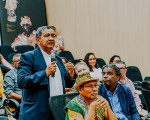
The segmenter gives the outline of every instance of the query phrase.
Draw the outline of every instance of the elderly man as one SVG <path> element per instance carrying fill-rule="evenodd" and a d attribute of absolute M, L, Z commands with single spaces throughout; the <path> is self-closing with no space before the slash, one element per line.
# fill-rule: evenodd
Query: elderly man
<path fill-rule="evenodd" d="M 55 56 L 55 61 L 52 61 L 52 55 L 51 57 L 52 50 L 55 44 L 56 35 L 53 26 L 44 26 L 37 29 L 36 37 L 36 41 L 38 45 L 38 47 L 33 51 L 28 52 L 22 55 L 21 58 L 19 65 L 18 72 L 18 85 L 22 90 L 22 98 L 20 114 L 20 120 L 45 120 L 54 119 L 51 110 L 50 112 L 49 102 L 49 98 L 52 96 L 63 94 L 65 93 L 65 81 L 66 83 L 68 79 L 69 80 L 74 77 L 74 65 L 71 63 L 66 63 L 64 67 L 64 65 L 61 58 L 57 56 Z"/>
<path fill-rule="evenodd" d="M 109 103 L 114 113 L 118 119 L 119 120 L 140 120 L 140 119 L 136 105 L 130 89 L 131 88 L 129 88 L 118 83 L 118 80 L 119 82 L 121 76 L 120 69 L 115 65 L 109 64 L 111 65 L 107 65 L 103 66 L 102 71 L 103 78 L 103 82 L 104 84 L 100 87 L 99 88 L 99 94 L 103 96 Z"/>
<path fill-rule="evenodd" d="M 134 100 L 136 104 L 136 106 L 140 115 L 143 116 L 144 116 L 146 111 L 142 109 L 142 106 L 141 101 L 139 97 L 139 96 L 135 90 L 135 89 L 134 85 L 132 81 L 126 77 L 126 74 L 127 70 L 125 62 L 121 61 L 120 61 L 116 63 L 116 66 L 119 68 L 122 75 L 120 79 L 120 81 L 118 81 L 119 83 L 126 86 L 130 88 L 131 91 L 134 98 Z"/>
<path fill-rule="evenodd" d="M 13 56 L 13 60 L 12 64 L 14 67 L 14 69 L 13 69 L 8 72 L 7 73 L 4 78 L 4 82 L 3 85 L 4 89 L 4 93 L 7 98 L 11 98 L 15 99 L 20 102 L 21 102 L 21 89 L 18 88 L 17 81 L 17 76 L 18 62 L 19 64 L 21 54 L 16 54 Z"/>
<path fill-rule="evenodd" d="M 75 90 L 79 92 L 79 95 L 72 100 L 66 105 L 65 109 L 67 113 L 66 116 L 65 120 L 104 120 L 104 118 L 107 120 L 117 120 L 116 116 L 115 116 L 110 107 L 108 102 L 100 96 L 98 96 L 98 87 L 97 83 L 99 80 L 100 79 L 95 79 L 91 77 L 89 72 L 85 72 L 85 73 L 79 75 L 76 80 Z"/>
<path fill-rule="evenodd" d="M 75 65 L 75 72 L 78 77 L 81 73 L 82 74 L 86 72 L 90 72 L 89 68 L 85 62 L 82 61 L 78 63 Z M 71 90 L 71 92 L 76 92 L 78 91 L 74 91 L 76 90 L 74 88 L 76 84 L 74 84 Z"/>

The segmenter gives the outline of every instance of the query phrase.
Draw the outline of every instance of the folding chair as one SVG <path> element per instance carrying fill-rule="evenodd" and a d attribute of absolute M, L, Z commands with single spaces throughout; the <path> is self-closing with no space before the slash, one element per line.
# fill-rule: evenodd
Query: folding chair
<path fill-rule="evenodd" d="M 22 54 L 28 51 L 34 50 L 34 47 L 29 45 L 23 45 L 21 46 L 16 46 L 15 48 L 17 52 Z"/>
<path fill-rule="evenodd" d="M 53 114 L 56 120 L 65 120 L 65 116 L 66 114 L 64 108 L 68 102 L 78 95 L 80 93 L 73 93 L 71 94 L 67 94 L 55 96 L 52 96 L 50 99 L 50 107 Z"/>
<path fill-rule="evenodd" d="M 61 51 L 63 52 L 59 52 L 58 56 L 63 57 L 65 57 L 68 61 L 73 60 L 74 60 L 74 58 L 71 52 L 69 51 Z"/>
<path fill-rule="evenodd" d="M 6 45 L 2 45 L 1 47 L 0 45 L 0 52 L 7 61 L 8 59 L 8 55 L 15 52 L 13 50 L 11 47 L 11 46 Z"/>
<path fill-rule="evenodd" d="M 142 77 L 141 73 L 138 67 L 134 66 L 128 66 L 127 69 L 126 76 L 133 82 L 135 86 L 141 86 L 143 80 Z"/>
<path fill-rule="evenodd" d="M 106 66 L 106 62 L 101 58 L 96 58 L 96 60 L 98 64 L 98 65 L 101 69 L 105 64 Z"/>

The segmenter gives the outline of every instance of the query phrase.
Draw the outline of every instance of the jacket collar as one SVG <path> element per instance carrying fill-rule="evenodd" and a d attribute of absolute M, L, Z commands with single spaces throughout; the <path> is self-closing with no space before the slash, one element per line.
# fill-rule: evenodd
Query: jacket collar
<path fill-rule="evenodd" d="M 35 58 L 38 63 L 38 64 L 42 71 L 43 70 L 46 68 L 46 63 L 44 59 L 43 55 L 39 47 L 37 47 L 34 52 L 35 52 Z"/>
<path fill-rule="evenodd" d="M 120 103 L 121 106 L 124 113 L 126 114 L 127 113 L 126 109 L 127 105 L 126 100 L 126 94 L 124 89 L 121 89 L 124 87 L 122 85 L 118 83 L 117 85 L 118 87 L 118 96 Z M 108 98 L 106 89 L 105 88 L 103 83 L 101 90 L 101 93 L 104 98 L 108 101 L 111 108 L 113 107 L 111 106 L 109 98 Z"/>

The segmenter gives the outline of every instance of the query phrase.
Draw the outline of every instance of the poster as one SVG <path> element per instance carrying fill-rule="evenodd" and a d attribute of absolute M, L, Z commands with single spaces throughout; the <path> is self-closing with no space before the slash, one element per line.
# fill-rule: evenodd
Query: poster
<path fill-rule="evenodd" d="M 1 24 L 0 28 L 1 34 L 1 39 L 2 45 L 10 45 L 15 51 L 15 46 L 20 45 L 30 45 L 35 46 L 35 34 L 38 27 L 47 25 L 46 17 L 46 13 L 45 4 L 44 0 L 0 0 L 0 20 Z"/>

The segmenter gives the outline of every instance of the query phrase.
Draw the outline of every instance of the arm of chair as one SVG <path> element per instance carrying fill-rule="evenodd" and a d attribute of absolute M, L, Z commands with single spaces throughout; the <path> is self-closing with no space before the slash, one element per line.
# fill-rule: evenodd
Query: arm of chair
<path fill-rule="evenodd" d="M 6 110 L 9 114 L 15 118 L 16 118 L 16 116 L 20 115 L 18 114 L 20 109 L 20 104 L 17 100 L 9 98 L 8 98 L 4 100 L 3 105 Z"/>
<path fill-rule="evenodd" d="M 141 86 L 142 82 L 143 81 L 135 81 L 133 82 L 134 86 Z"/>

